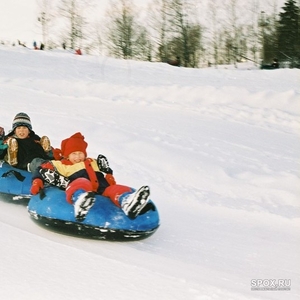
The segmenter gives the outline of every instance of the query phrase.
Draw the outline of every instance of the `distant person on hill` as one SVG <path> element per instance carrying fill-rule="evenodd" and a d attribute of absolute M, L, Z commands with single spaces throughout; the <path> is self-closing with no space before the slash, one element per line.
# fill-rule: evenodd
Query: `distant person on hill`
<path fill-rule="evenodd" d="M 180 67 L 181 65 L 181 60 L 179 56 L 177 56 L 175 60 L 169 60 L 168 58 L 167 62 L 169 65 L 176 66 Z"/>
<path fill-rule="evenodd" d="M 275 69 L 279 68 L 279 63 L 277 58 L 274 58 L 273 60 L 272 67 Z"/>
<path fill-rule="evenodd" d="M 267 70 L 278 69 L 279 67 L 279 63 L 277 58 L 274 58 L 272 63 L 270 64 L 263 64 L 261 65 L 261 69 L 269 69 Z"/>

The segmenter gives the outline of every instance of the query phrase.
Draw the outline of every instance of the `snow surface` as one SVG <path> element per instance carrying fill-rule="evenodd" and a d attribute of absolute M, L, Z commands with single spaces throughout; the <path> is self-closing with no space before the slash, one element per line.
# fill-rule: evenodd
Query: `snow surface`
<path fill-rule="evenodd" d="M 49 136 L 54 147 L 60 147 L 60 141 L 78 131 L 82 132 L 89 143 L 88 152 L 94 158 L 100 153 L 107 156 L 118 182 L 138 188 L 145 184 L 150 185 L 152 198 L 160 211 L 161 225 L 155 234 L 147 239 L 133 242 L 116 242 L 98 241 L 66 236 L 40 227 L 30 219 L 24 203 L 11 202 L 2 195 L 0 200 L 1 260 L 1 299 L 18 300 L 120 299 L 209 300 L 300 299 L 300 217 L 299 186 L 300 69 L 260 70 L 250 64 L 218 69 L 189 69 L 173 67 L 166 64 L 116 60 L 107 57 L 77 56 L 67 52 L 35 51 L 20 47 L 1 47 L 0 49 L 0 78 L 1 124 L 9 132 L 14 114 L 23 111 L 29 114 L 36 134 Z M 291 291 L 251 291 L 252 279 L 291 280 Z"/>

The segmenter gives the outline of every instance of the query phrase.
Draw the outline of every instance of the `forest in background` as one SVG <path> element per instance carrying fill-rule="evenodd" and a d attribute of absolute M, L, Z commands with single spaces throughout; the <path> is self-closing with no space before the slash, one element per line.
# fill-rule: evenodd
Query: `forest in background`
<path fill-rule="evenodd" d="M 73 50 L 80 49 L 86 53 L 107 55 L 116 58 L 165 62 L 179 66 L 197 68 L 205 66 L 215 66 L 223 64 L 235 64 L 247 60 L 260 64 L 270 64 L 274 58 L 279 59 L 281 66 L 290 67 L 300 67 L 300 0 L 287 0 L 281 8 L 277 0 L 268 1 L 269 10 L 261 10 L 259 0 L 244 1 L 240 0 L 218 0 L 214 1 L 188 0 L 150 0 L 146 9 L 139 8 L 132 0 L 114 0 L 110 1 L 104 13 L 95 20 L 91 18 L 92 13 L 95 8 L 95 0 L 59 0 L 55 1 L 37 0 L 38 7 L 37 18 L 37 25 L 41 33 L 44 49 L 64 48 Z M 205 20 L 202 13 L 205 4 L 206 11 Z"/>

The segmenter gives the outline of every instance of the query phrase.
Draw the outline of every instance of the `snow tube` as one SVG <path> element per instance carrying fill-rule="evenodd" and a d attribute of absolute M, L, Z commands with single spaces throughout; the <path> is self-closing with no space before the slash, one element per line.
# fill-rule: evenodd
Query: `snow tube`
<path fill-rule="evenodd" d="M 0 193 L 5 194 L 9 194 L 15 197 L 26 198 L 30 198 L 31 176 L 29 172 L 15 168 L 11 166 L 2 160 L 0 160 Z"/>
<path fill-rule="evenodd" d="M 142 213 L 134 220 L 129 219 L 120 208 L 114 205 L 108 198 L 96 194 L 96 201 L 83 222 L 79 222 L 75 219 L 73 206 L 67 202 L 65 192 L 53 186 L 45 186 L 45 196 L 36 195 L 34 196 L 30 195 L 31 179 L 31 173 L 13 167 L 0 159 L 0 193 L 4 194 L 11 195 L 13 200 L 21 200 L 26 199 L 27 207 L 29 213 L 33 220 L 39 224 L 49 229 L 66 234 L 97 239 L 118 240 L 118 241 L 143 239 L 153 234 L 159 228 L 159 217 L 157 209 L 151 200 Z"/>
<path fill-rule="evenodd" d="M 45 197 L 38 195 L 33 196 L 30 194 L 31 180 L 31 173 L 26 171 L 14 168 L 2 160 L 0 160 L 0 193 L 3 194 L 11 195 L 13 200 L 26 200 L 28 212 L 34 221 L 46 228 L 67 234 L 72 235 L 97 239 L 115 240 L 118 241 L 143 239 L 153 234 L 159 226 L 159 217 L 157 209 L 151 199 L 142 213 L 134 220 L 129 219 L 120 208 L 114 205 L 108 198 L 96 194 L 96 201 L 83 222 L 79 222 L 75 219 L 73 206 L 66 201 L 66 196 L 64 191 L 52 186 L 45 187 Z"/>
<path fill-rule="evenodd" d="M 45 195 L 42 199 L 39 195 L 32 196 L 28 204 L 28 211 L 33 220 L 42 225 L 54 230 L 73 235 L 98 239 L 115 240 L 121 241 L 143 239 L 153 234 L 159 226 L 159 217 L 158 212 L 154 204 L 151 200 L 147 205 L 147 211 L 142 212 L 136 219 L 132 220 L 127 217 L 121 209 L 113 204 L 108 198 L 96 194 L 96 202 L 90 210 L 84 221 L 80 222 L 76 221 L 74 214 L 74 210 L 73 206 L 67 202 L 65 192 L 55 187 L 50 187 L 45 189 Z"/>

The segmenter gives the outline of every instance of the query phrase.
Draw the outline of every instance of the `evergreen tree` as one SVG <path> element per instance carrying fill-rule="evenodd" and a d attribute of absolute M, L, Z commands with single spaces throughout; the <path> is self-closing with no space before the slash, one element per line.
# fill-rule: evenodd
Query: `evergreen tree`
<path fill-rule="evenodd" d="M 268 16 L 261 16 L 260 25 L 262 29 L 262 36 L 261 36 L 263 51 L 262 56 L 263 62 L 261 63 L 266 64 L 271 63 L 274 59 L 278 57 L 278 23 L 277 16 L 274 12 L 272 15 Z"/>
<path fill-rule="evenodd" d="M 279 25 L 278 30 L 278 44 L 279 58 L 282 60 L 288 60 L 291 62 L 291 66 L 294 67 L 300 64 L 300 40 L 299 19 L 300 15 L 299 8 L 297 5 L 295 0 L 287 0 L 284 7 L 283 6 L 283 11 L 280 15 Z"/>
<path fill-rule="evenodd" d="M 85 29 L 88 23 L 85 14 L 87 14 L 87 10 L 92 7 L 94 1 L 90 0 L 60 0 L 58 10 L 59 8 L 60 15 L 64 18 L 66 22 L 64 27 L 63 36 L 63 40 L 66 45 L 72 49 L 81 48 L 84 46 L 86 38 Z"/>
<path fill-rule="evenodd" d="M 157 47 L 156 57 L 159 61 L 163 62 L 167 62 L 169 54 L 168 47 L 168 40 L 170 32 L 169 21 L 169 17 L 168 12 L 171 5 L 169 0 L 154 0 L 149 6 L 150 27 L 152 27 L 152 37 Z"/>
<path fill-rule="evenodd" d="M 132 0 L 117 0 L 111 2 L 107 14 L 108 12 L 107 34 L 106 32 L 107 40 L 107 45 L 110 55 L 119 58 L 130 59 L 151 60 L 151 45 L 146 28 L 137 22 L 138 14 Z"/>
<path fill-rule="evenodd" d="M 169 9 L 168 13 L 169 21 L 169 36 L 167 45 L 168 53 L 175 57 L 178 63 L 182 63 L 182 66 L 187 67 L 194 67 L 198 66 L 200 58 L 201 46 L 201 39 L 202 35 L 201 28 L 200 24 L 196 21 L 197 17 L 196 13 L 194 10 L 195 2 L 190 0 L 171 0 Z"/>

